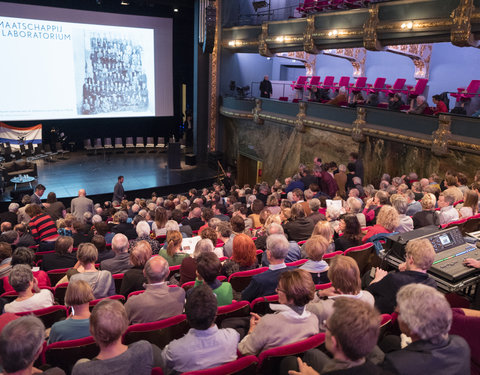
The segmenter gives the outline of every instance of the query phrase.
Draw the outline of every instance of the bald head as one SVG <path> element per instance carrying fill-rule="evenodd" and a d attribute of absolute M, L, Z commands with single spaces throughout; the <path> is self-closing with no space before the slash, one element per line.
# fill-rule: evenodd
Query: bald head
<path fill-rule="evenodd" d="M 156 256 L 149 259 L 145 265 L 144 270 L 144 274 L 149 284 L 157 283 L 165 281 L 169 274 L 169 266 L 167 261 L 163 257 L 159 256 Z"/>
<path fill-rule="evenodd" d="M 197 218 L 201 217 L 202 211 L 200 207 L 195 207 L 197 208 L 194 208 L 192 212 L 192 216 Z"/>
<path fill-rule="evenodd" d="M 113 237 L 112 242 L 112 249 L 116 254 L 128 252 L 129 243 L 128 239 L 124 234 L 118 233 Z"/>
<path fill-rule="evenodd" d="M 86 196 L 86 192 L 85 189 L 80 189 L 78 192 L 78 196 Z"/>

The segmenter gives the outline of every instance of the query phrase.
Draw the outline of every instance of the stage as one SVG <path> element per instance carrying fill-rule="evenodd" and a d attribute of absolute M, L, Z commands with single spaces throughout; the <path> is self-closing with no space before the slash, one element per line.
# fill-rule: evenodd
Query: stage
<path fill-rule="evenodd" d="M 168 169 L 167 164 L 167 153 L 160 153 L 104 154 L 102 150 L 93 155 L 88 155 L 83 151 L 67 153 L 64 160 L 57 155 L 53 157 L 54 162 L 43 159 L 37 160 L 38 178 L 32 185 L 42 184 L 47 188 L 42 199 L 46 199 L 49 192 L 55 192 L 58 199 L 68 203 L 70 199 L 78 195 L 78 190 L 84 188 L 88 196 L 96 201 L 111 200 L 114 186 L 119 175 L 123 175 L 125 179 L 123 185 L 128 198 L 143 197 L 148 198 L 154 190 L 159 195 L 184 192 L 193 187 L 211 186 L 217 175 L 217 171 L 208 167 L 206 162 L 193 166 L 185 165 L 183 153 L 181 157 L 181 169 Z M 13 188 L 13 184 L 6 188 L 0 200 L 4 203 L 13 201 L 10 193 Z"/>

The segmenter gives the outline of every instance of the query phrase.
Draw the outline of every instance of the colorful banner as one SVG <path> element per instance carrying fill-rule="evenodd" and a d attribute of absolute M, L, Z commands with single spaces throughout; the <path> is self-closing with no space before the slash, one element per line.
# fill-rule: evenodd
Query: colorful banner
<path fill-rule="evenodd" d="M 38 144 L 42 143 L 42 124 L 40 124 L 30 127 L 23 128 L 15 127 L 8 125 L 4 123 L 0 122 L 0 142 L 8 142 L 12 145 L 17 145 L 31 143 Z"/>

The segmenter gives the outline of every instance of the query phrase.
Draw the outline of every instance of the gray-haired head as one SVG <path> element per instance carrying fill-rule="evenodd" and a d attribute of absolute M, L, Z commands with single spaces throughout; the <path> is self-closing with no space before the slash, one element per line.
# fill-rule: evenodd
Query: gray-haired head
<path fill-rule="evenodd" d="M 214 251 L 214 246 L 211 240 L 207 238 L 203 239 L 202 239 L 196 243 L 195 249 L 193 254 L 193 258 L 197 258 L 200 254 Z"/>
<path fill-rule="evenodd" d="M 41 320 L 33 315 L 18 318 L 8 323 L 3 329 L 0 335 L 0 356 L 2 365 L 6 373 L 14 373 L 28 368 L 36 359 L 40 353 L 45 339 L 45 327 Z"/>
<path fill-rule="evenodd" d="M 19 204 L 17 203 L 11 203 L 8 207 L 9 212 L 13 212 L 13 213 L 17 212 L 17 211 L 19 208 Z"/>
<path fill-rule="evenodd" d="M 165 225 L 165 229 L 167 233 L 171 231 L 180 231 L 179 224 L 174 220 L 168 220 Z"/>
<path fill-rule="evenodd" d="M 275 234 L 279 234 L 283 235 L 284 234 L 284 230 L 282 226 L 279 224 L 275 223 L 271 223 L 267 228 L 267 235 L 269 236 Z"/>
<path fill-rule="evenodd" d="M 145 220 L 141 221 L 136 225 L 136 230 L 138 237 L 142 237 L 149 236 L 151 231 L 150 226 Z"/>
<path fill-rule="evenodd" d="M 17 293 L 24 292 L 30 287 L 30 283 L 33 282 L 33 274 L 30 266 L 23 264 L 16 264 L 12 269 L 8 277 L 9 283 Z"/>
<path fill-rule="evenodd" d="M 167 261 L 163 257 L 159 256 L 154 256 L 147 261 L 144 268 L 144 273 L 147 280 L 150 284 L 162 282 L 168 277 L 169 273 L 169 265 Z"/>
<path fill-rule="evenodd" d="M 272 234 L 267 237 L 267 241 L 266 246 L 268 251 L 269 250 L 272 257 L 278 260 L 284 260 L 289 252 L 289 244 L 287 238 L 282 234 Z"/>

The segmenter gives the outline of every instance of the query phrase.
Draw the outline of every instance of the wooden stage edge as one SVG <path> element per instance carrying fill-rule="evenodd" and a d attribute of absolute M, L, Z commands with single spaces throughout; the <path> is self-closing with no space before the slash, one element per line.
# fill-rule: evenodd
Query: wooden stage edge
<path fill-rule="evenodd" d="M 55 192 L 57 199 L 63 202 L 68 207 L 72 198 L 76 197 L 79 189 L 86 189 L 87 196 L 96 203 L 112 199 L 113 189 L 119 175 L 123 175 L 125 180 L 123 185 L 128 199 L 131 200 L 137 197 L 149 198 L 154 191 L 158 196 L 165 196 L 171 193 L 183 193 L 192 188 L 200 188 L 211 186 L 218 176 L 218 171 L 209 167 L 205 161 L 194 166 L 186 165 L 184 161 L 184 154 L 181 155 L 181 169 L 169 169 L 167 165 L 167 157 L 166 153 L 99 154 L 89 155 L 83 151 L 70 153 L 66 155 L 67 159 L 54 158 L 55 161 L 37 160 L 38 179 L 32 183 L 33 188 L 36 184 L 42 184 L 46 186 L 46 190 L 41 200 L 45 200 L 49 192 Z M 11 195 L 13 184 L 7 186 L 4 193 L 0 197 L 0 212 L 5 211 L 10 203 L 19 199 L 12 199 Z M 28 184 L 17 187 L 18 189 L 29 188 Z"/>

